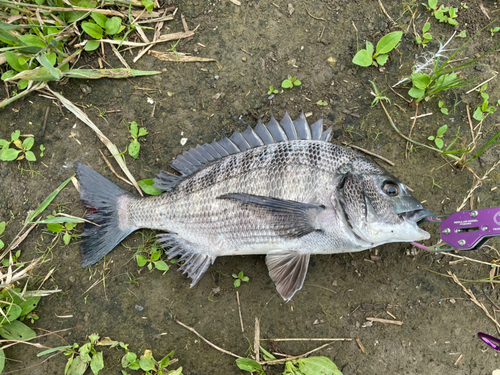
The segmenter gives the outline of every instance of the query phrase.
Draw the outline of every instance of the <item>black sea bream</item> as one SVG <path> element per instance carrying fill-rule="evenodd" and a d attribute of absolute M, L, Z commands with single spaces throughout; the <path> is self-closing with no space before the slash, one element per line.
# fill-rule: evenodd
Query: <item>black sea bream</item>
<path fill-rule="evenodd" d="M 283 299 L 287 301 L 302 287 L 311 254 L 326 254 L 361 251 L 386 243 L 418 241 L 430 238 L 429 234 L 418 227 L 417 222 L 432 213 L 414 198 L 404 184 L 368 158 L 350 149 L 331 143 L 331 127 L 323 133 L 323 119 L 309 126 L 304 115 L 293 121 L 287 112 L 279 124 L 273 117 L 266 126 L 259 121 L 255 127 L 213 143 L 195 147 L 178 156 L 171 165 L 180 175 L 163 171 L 155 178 L 155 186 L 165 192 L 161 195 L 142 198 L 120 188 L 84 164 L 79 163 L 77 169 L 81 199 L 87 210 L 86 218 L 98 226 L 86 222 L 81 249 L 82 265 L 87 266 L 100 260 L 134 230 L 148 228 L 167 232 L 158 235 L 158 239 L 167 249 L 169 259 L 176 258 L 184 262 L 180 269 L 192 279 L 191 287 L 195 285 L 218 256 L 265 254 L 270 276 Z"/>

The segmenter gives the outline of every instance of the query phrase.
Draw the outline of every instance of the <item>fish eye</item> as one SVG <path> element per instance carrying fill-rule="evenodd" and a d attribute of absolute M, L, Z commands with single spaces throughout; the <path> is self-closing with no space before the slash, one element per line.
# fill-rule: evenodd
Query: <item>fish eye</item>
<path fill-rule="evenodd" d="M 398 195 L 400 190 L 398 185 L 396 183 L 389 181 L 385 181 L 387 182 L 384 182 L 382 189 L 386 195 L 391 196 L 389 197 L 394 197 Z"/>

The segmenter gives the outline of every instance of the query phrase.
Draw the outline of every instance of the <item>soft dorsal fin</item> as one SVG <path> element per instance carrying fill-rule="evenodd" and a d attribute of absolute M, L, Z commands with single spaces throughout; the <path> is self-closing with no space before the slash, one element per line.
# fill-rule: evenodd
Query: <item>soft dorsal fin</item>
<path fill-rule="evenodd" d="M 292 120 L 287 111 L 279 124 L 273 116 L 266 126 L 259 120 L 255 128 L 248 127 L 245 131 L 241 132 L 236 131 L 228 138 L 226 137 L 218 141 L 215 141 L 210 144 L 199 145 L 177 156 L 170 166 L 181 174 L 181 177 L 162 170 L 154 179 L 155 187 L 161 190 L 167 191 L 171 190 L 183 179 L 201 169 L 204 165 L 227 156 L 258 147 L 279 142 L 298 140 L 320 140 L 328 142 L 332 139 L 332 127 L 323 132 L 323 117 L 310 126 L 307 122 L 305 115 L 302 113 L 296 120 Z"/>

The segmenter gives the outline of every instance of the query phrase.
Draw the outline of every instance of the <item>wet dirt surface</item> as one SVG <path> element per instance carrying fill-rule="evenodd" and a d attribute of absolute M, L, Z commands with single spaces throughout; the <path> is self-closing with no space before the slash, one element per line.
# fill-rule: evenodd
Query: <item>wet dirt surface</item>
<path fill-rule="evenodd" d="M 345 374 L 490 374 L 500 366 L 497 353 L 476 337 L 479 331 L 497 336 L 495 325 L 455 282 L 445 276 L 449 270 L 461 279 L 476 280 L 489 277 L 490 267 L 440 254 L 428 254 L 407 244 L 392 244 L 359 253 L 312 257 L 304 286 L 288 304 L 282 301 L 268 275 L 263 256 L 219 257 L 195 288 L 189 288 L 190 281 L 173 267 L 165 274 L 138 267 L 133 257 L 151 231 L 134 233 L 97 265 L 81 269 L 78 240 L 49 249 L 53 237 L 39 226 L 23 241 L 21 261 L 44 254 L 49 261 L 33 273 L 30 284 L 36 289 L 50 269 L 56 268 L 42 288 L 59 288 L 63 292 L 42 299 L 36 312 L 40 318 L 33 326 L 39 332 L 68 330 L 34 340 L 49 347 L 84 343 L 88 335 L 96 332 L 127 343 L 136 354 L 150 348 L 157 359 L 174 350 L 184 374 L 240 374 L 233 358 L 210 347 L 171 319 L 173 315 L 215 344 L 243 357 L 253 339 L 255 316 L 261 319 L 261 338 L 348 338 L 352 341 L 336 342 L 314 354 L 330 357 Z M 294 119 L 303 110 L 311 123 L 323 115 L 328 125 L 334 124 L 334 143 L 349 142 L 395 161 L 395 167 L 378 162 L 414 190 L 413 194 L 437 214 L 452 213 L 461 205 L 476 176 L 482 177 L 500 157 L 500 147 L 493 147 L 469 164 L 470 170 L 457 170 L 444 158 L 428 149 L 414 147 L 405 159 L 405 142 L 390 126 L 380 106 L 371 108 L 370 79 L 391 99 L 390 114 L 403 133 L 409 133 L 416 110 L 386 87 L 410 73 L 415 56 L 422 51 L 414 43 L 412 16 L 419 32 L 429 15 L 419 2 L 383 1 L 386 11 L 398 23 L 394 26 L 375 1 L 242 1 L 241 7 L 229 1 L 190 1 L 177 3 L 191 30 L 200 25 L 193 38 L 179 43 L 177 51 L 217 59 L 221 68 L 214 63 L 165 63 L 147 55 L 132 65 L 132 54 L 123 54 L 134 69 L 163 70 L 162 75 L 124 80 L 70 81 L 65 84 L 50 83 L 50 87 L 81 107 L 121 151 L 129 144 L 127 122 L 136 121 L 150 132 L 142 141 L 138 160 L 126 156 L 127 165 L 137 180 L 153 177 L 179 153 L 203 142 L 210 142 L 272 116 L 280 119 L 287 110 Z M 31 176 L 27 162 L 0 163 L 0 220 L 9 221 L 4 240 L 14 237 L 28 211 L 37 207 L 59 184 L 75 172 L 76 161 L 86 163 L 122 187 L 133 190 L 110 173 L 98 150 L 110 154 L 89 128 L 51 100 L 32 94 L 0 112 L 0 139 L 17 129 L 35 136 L 35 148 L 43 142 L 46 156 L 30 165 L 36 173 Z M 412 136 L 423 143 L 443 125 L 447 123 L 446 145 L 460 129 L 459 149 L 472 142 L 466 108 L 480 103 L 479 93 L 464 94 L 469 88 L 450 91 L 419 105 L 417 114 L 434 113 L 416 121 Z M 361 68 L 350 63 L 356 51 L 356 29 L 362 49 L 367 38 L 374 43 L 389 31 L 405 30 L 401 44 L 383 68 Z M 44 362 L 35 356 L 41 349 L 20 345 L 7 350 L 7 370 L 23 374 L 63 374 L 66 358 L 61 354 Z M 499 17 L 498 1 L 467 1 L 468 9 L 459 8 L 457 31 L 466 29 L 469 37 L 489 22 L 479 4 L 489 10 L 491 18 Z M 475 192 L 471 201 L 475 208 L 500 206 L 499 172 L 495 169 Z M 494 75 L 500 63 L 497 51 L 462 72 L 478 84 Z M 49 208 L 80 216 L 84 212 L 75 189 L 69 184 Z M 491 37 L 488 29 L 466 46 L 456 59 L 477 57 L 499 42 L 499 36 Z M 499 289 L 487 283 L 466 284 L 491 313 L 500 303 Z M 101 374 L 121 374 L 121 349 L 104 349 L 105 367 Z M 432 19 L 430 51 L 438 49 L 437 40 L 448 39 L 455 28 Z M 278 349 L 293 356 L 317 348 L 322 342 L 278 342 Z M 498 239 L 479 251 L 459 254 L 487 262 L 500 258 Z M 500 129 L 497 112 L 483 121 L 479 147 Z M 251 279 L 238 288 L 245 331 L 241 331 L 236 293 L 231 274 L 241 271 Z M 301 80 L 302 85 L 281 93 L 281 81 L 290 75 Z M 487 89 L 492 104 L 500 99 L 498 80 L 493 79 Z M 401 321 L 401 325 L 366 322 L 367 317 Z M 79 62 L 85 66 L 97 66 L 96 52 Z M 184 30 L 178 14 L 167 32 Z M 109 49 L 105 58 L 112 67 L 121 67 Z M 266 94 L 270 85 L 280 90 L 271 102 Z M 283 365 L 267 368 L 266 374 L 283 373 Z M 440 114 L 437 101 L 443 100 L 450 115 Z M 437 225 L 426 225 L 435 240 L 438 236 Z M 153 47 L 162 52 L 172 47 L 169 43 Z M 465 39 L 456 38 L 450 46 L 457 48 Z M 317 106 L 318 99 L 328 101 L 328 107 Z M 261 345 L 275 352 L 268 340 Z M 408 98 L 405 88 L 396 91 Z M 50 109 L 44 128 L 45 109 Z M 463 209 L 471 208 L 469 200 Z"/>

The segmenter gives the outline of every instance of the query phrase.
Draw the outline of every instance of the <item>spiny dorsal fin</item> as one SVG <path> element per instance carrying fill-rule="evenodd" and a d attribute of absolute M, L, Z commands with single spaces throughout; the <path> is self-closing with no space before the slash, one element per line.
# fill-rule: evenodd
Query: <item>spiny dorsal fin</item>
<path fill-rule="evenodd" d="M 253 148 L 284 141 L 299 140 L 320 140 L 328 142 L 332 139 L 332 127 L 323 132 L 323 117 L 310 126 L 309 125 L 303 112 L 296 120 L 292 120 L 287 111 L 279 124 L 273 116 L 266 126 L 259 119 L 255 128 L 248 127 L 245 131 L 241 132 L 235 131 L 229 138 L 225 137 L 219 141 L 215 141 L 209 144 L 199 145 L 184 152 L 173 161 L 170 166 L 181 174 L 181 176 L 177 176 L 167 172 L 161 171 L 154 180 L 156 188 L 166 191 L 171 190 L 184 178 L 194 173 L 200 169 L 205 165 L 215 160 Z"/>

